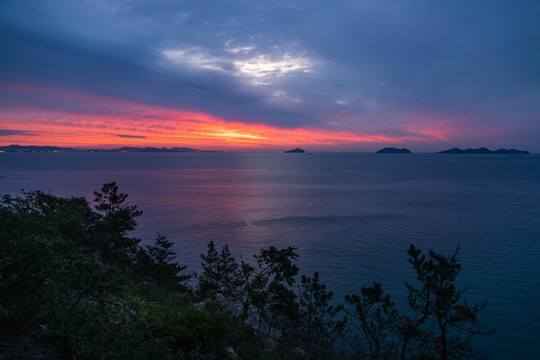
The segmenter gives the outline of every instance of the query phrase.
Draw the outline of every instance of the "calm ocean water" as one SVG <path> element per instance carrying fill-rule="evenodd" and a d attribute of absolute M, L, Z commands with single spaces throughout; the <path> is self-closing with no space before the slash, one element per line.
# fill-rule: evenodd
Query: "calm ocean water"
<path fill-rule="evenodd" d="M 59 195 L 77 195 L 92 198 L 92 192 L 106 182 L 116 181 L 130 202 L 144 211 L 136 235 L 149 243 L 159 231 L 175 242 L 180 263 L 187 264 L 191 271 L 200 271 L 200 253 L 205 252 L 207 243 L 212 239 L 219 247 L 228 243 L 233 253 L 247 260 L 261 248 L 273 245 L 298 247 L 300 270 L 304 273 L 319 271 L 323 280 L 341 302 L 344 294 L 358 292 L 362 285 L 380 282 L 396 303 L 406 304 L 405 281 L 414 282 L 414 275 L 407 261 L 406 251 L 411 242 L 421 248 L 447 253 L 460 244 L 463 269 L 458 279 L 459 286 L 470 288 L 465 297 L 472 302 L 489 302 L 480 318 L 489 326 L 498 328 L 497 333 L 478 342 L 496 359 L 540 359 L 540 317 L 539 313 L 540 283 L 540 155 L 520 156 L 417 154 L 407 155 L 352 153 L 291 154 L 242 153 L 4 153 L 0 155 L 0 194 L 14 194 L 21 189 L 41 189 Z"/>

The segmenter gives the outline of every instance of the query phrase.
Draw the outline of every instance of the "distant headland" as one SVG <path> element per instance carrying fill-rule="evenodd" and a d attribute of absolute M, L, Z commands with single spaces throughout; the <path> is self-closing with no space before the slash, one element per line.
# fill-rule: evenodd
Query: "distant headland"
<path fill-rule="evenodd" d="M 458 148 L 454 148 L 447 150 L 438 152 L 435 154 L 484 154 L 507 155 L 524 155 L 531 154 L 527 151 L 520 150 L 514 149 L 507 149 L 503 148 L 494 151 L 484 147 L 472 149 L 470 148 L 463 150 Z M 413 154 L 410 150 L 406 148 L 400 148 L 386 147 L 379 150 L 375 153 L 394 154 Z"/>
<path fill-rule="evenodd" d="M 400 149 L 391 147 L 387 147 L 377 151 L 376 153 L 395 154 L 409 154 L 413 153 L 408 149 L 406 148 L 402 148 Z"/>
<path fill-rule="evenodd" d="M 148 147 L 123 147 L 115 149 L 80 149 L 50 146 L 30 146 L 10 145 L 0 147 L 0 152 L 221 152 L 217 150 L 201 150 L 183 147 L 164 148 Z"/>
<path fill-rule="evenodd" d="M 520 150 L 512 149 L 500 149 L 493 151 L 483 147 L 480 148 L 463 150 L 458 148 L 454 148 L 443 151 L 437 153 L 440 154 L 501 154 L 505 155 L 518 154 L 522 155 L 529 154 L 529 152 Z"/>
<path fill-rule="evenodd" d="M 306 151 L 300 148 L 296 148 L 296 149 L 286 151 L 283 153 L 306 153 Z"/>

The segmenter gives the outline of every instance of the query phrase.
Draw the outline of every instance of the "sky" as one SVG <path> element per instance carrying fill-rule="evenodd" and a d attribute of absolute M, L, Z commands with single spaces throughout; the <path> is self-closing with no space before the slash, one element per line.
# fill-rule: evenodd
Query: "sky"
<path fill-rule="evenodd" d="M 458 0 L 449 1 L 407 0 L 252 0 L 0 0 L 0 145 L 14 144 L 106 148 L 125 146 L 174 146 L 237 151 L 272 151 L 300 147 L 310 151 L 375 151 L 385 146 L 404 147 L 420 152 L 438 151 L 453 147 L 516 148 L 540 153 L 540 1 Z"/>

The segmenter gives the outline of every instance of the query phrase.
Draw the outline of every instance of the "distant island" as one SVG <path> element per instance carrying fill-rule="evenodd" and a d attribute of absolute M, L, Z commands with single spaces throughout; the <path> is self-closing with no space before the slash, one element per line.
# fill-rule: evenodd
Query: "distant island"
<path fill-rule="evenodd" d="M 105 150 L 111 152 L 218 152 L 215 150 L 200 150 L 191 148 L 179 147 L 168 148 L 162 147 L 164 148 L 146 147 L 142 148 L 138 147 L 123 147 L 117 149 L 109 150 Z"/>
<path fill-rule="evenodd" d="M 286 151 L 283 153 L 306 153 L 306 151 L 300 148 L 296 148 L 296 149 Z"/>
<path fill-rule="evenodd" d="M 512 149 L 500 149 L 493 151 L 483 147 L 475 149 L 469 149 L 463 150 L 458 148 L 454 148 L 443 151 L 437 153 L 440 154 L 505 154 L 503 155 L 519 154 L 524 155 L 530 153 L 527 151 Z"/>
<path fill-rule="evenodd" d="M 412 153 L 409 149 L 405 148 L 400 149 L 391 147 L 388 147 L 381 149 L 375 153 L 395 154 L 410 154 Z"/>
<path fill-rule="evenodd" d="M 52 146 L 29 146 L 11 145 L 8 146 L 4 146 L 0 147 L 0 152 L 76 152 L 81 151 L 73 148 L 67 148 Z"/>
<path fill-rule="evenodd" d="M 115 149 L 80 149 L 49 146 L 30 146 L 10 145 L 1 147 L 0 148 L 0 152 L 221 152 L 216 150 L 199 150 L 190 148 L 180 147 L 167 148 L 143 147 L 123 147 Z"/>

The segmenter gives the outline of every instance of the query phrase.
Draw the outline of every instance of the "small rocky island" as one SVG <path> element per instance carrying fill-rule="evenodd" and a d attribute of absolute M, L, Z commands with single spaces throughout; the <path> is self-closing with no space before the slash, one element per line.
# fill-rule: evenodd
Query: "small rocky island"
<path fill-rule="evenodd" d="M 440 154 L 496 154 L 511 155 L 515 154 L 524 155 L 529 154 L 529 152 L 520 150 L 512 149 L 500 149 L 493 151 L 483 147 L 475 149 L 470 149 L 463 150 L 458 148 L 454 148 L 443 151 L 437 153 Z"/>
<path fill-rule="evenodd" d="M 306 151 L 300 148 L 296 148 L 296 149 L 286 151 L 283 153 L 306 153 Z"/>
<path fill-rule="evenodd" d="M 400 149 L 391 147 L 388 147 L 381 149 L 375 153 L 394 154 L 409 154 L 413 153 L 408 149 L 406 148 L 402 148 Z"/>

